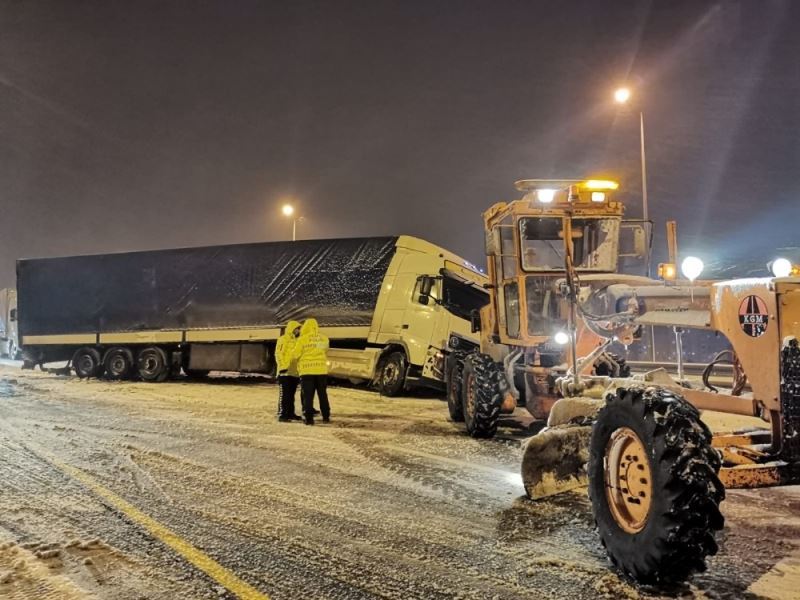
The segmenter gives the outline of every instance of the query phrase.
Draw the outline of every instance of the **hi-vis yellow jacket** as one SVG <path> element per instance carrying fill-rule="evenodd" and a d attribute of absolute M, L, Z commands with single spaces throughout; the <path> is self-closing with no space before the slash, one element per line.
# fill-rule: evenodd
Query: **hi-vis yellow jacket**
<path fill-rule="evenodd" d="M 302 325 L 296 321 L 289 321 L 286 327 L 285 333 L 278 339 L 275 352 L 276 356 L 277 369 L 279 374 L 283 371 L 287 371 L 286 375 L 298 377 L 296 362 L 293 356 L 293 352 L 296 346 L 297 340 L 295 336 L 295 331 Z"/>
<path fill-rule="evenodd" d="M 327 337 L 320 333 L 317 321 L 311 317 L 303 323 L 300 336 L 297 340 L 293 353 L 297 361 L 297 369 L 300 376 L 307 375 L 327 375 L 327 351 L 329 347 L 329 341 Z"/>

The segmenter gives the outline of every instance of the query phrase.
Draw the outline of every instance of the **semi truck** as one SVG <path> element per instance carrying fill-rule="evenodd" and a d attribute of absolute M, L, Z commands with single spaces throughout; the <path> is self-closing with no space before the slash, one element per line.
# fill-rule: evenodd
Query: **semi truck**
<path fill-rule="evenodd" d="M 271 242 L 53 258 L 27 259 L 17 261 L 20 345 L 28 367 L 66 361 L 80 378 L 101 377 L 116 380 L 136 379 L 159 382 L 181 373 L 194 378 L 215 371 L 275 374 L 274 346 L 288 321 L 315 317 L 330 340 L 329 375 L 375 386 L 385 395 L 395 396 L 412 387 L 443 387 L 446 356 L 455 351 L 478 347 L 479 339 L 472 331 L 470 317 L 488 302 L 485 276 L 463 258 L 423 240 L 409 236 Z"/>
<path fill-rule="evenodd" d="M 19 355 L 19 348 L 17 332 L 17 298 L 15 289 L 8 288 L 0 289 L 0 357 L 13 359 L 17 359 Z"/>

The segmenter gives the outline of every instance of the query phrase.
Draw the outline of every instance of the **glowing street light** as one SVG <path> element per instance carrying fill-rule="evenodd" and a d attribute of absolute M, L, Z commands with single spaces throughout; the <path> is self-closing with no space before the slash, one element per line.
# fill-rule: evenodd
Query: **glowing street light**
<path fill-rule="evenodd" d="M 282 206 L 282 214 L 286 217 L 292 219 L 292 241 L 296 241 L 296 235 L 297 223 L 303 220 L 303 217 L 295 217 L 295 209 L 293 205 L 287 203 Z"/>
<path fill-rule="evenodd" d="M 630 99 L 631 93 L 629 88 L 623 87 L 617 89 L 614 93 L 614 98 L 617 103 L 622 104 L 626 103 Z"/>

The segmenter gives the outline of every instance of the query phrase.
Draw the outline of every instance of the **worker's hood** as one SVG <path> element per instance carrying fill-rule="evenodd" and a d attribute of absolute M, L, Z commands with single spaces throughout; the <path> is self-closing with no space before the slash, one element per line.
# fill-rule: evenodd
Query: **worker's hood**
<path fill-rule="evenodd" d="M 303 324 L 301 330 L 301 335 L 305 336 L 310 335 L 315 335 L 319 333 L 319 327 L 317 321 L 313 318 L 308 318 Z"/>
<path fill-rule="evenodd" d="M 297 329 L 301 327 L 301 326 L 300 322 L 292 320 L 290 321 L 289 321 L 286 327 L 285 332 L 287 334 L 293 334 Z"/>

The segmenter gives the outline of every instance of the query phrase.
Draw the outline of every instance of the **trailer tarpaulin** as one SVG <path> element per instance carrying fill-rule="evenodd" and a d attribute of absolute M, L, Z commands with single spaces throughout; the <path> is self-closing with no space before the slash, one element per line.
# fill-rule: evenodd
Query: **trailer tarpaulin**
<path fill-rule="evenodd" d="M 17 266 L 20 335 L 48 335 L 78 333 L 282 326 L 288 321 L 314 317 L 324 326 L 369 326 L 382 283 L 395 249 L 396 237 L 259 243 L 59 258 L 19 260 Z"/>

